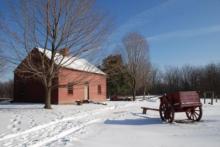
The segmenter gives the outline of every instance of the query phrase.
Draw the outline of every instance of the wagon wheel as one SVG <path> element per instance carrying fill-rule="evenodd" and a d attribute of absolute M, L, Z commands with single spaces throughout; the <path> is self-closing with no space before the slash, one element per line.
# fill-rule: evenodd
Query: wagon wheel
<path fill-rule="evenodd" d="M 172 123 L 174 119 L 174 110 L 172 106 L 164 103 L 161 103 L 160 106 L 159 110 L 160 116 L 162 121 L 166 121 L 167 122 Z"/>
<path fill-rule="evenodd" d="M 193 108 L 186 112 L 186 115 L 188 119 L 195 121 L 200 121 L 202 117 L 202 108 L 200 105 L 199 107 Z"/>

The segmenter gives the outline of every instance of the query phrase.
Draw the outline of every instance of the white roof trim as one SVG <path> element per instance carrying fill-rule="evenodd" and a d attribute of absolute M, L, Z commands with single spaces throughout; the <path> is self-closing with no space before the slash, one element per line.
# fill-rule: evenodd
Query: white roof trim
<path fill-rule="evenodd" d="M 80 58 L 69 56 L 64 56 L 59 53 L 56 53 L 54 61 L 55 61 L 55 64 L 60 65 L 63 67 L 70 69 L 72 69 L 82 71 L 93 73 L 101 74 L 106 75 L 105 73 L 95 66 L 87 61 L 86 59 Z M 47 49 L 39 48 L 38 46 L 38 51 L 43 53 L 45 50 L 45 54 L 50 60 L 52 53 L 51 55 L 51 51 Z"/>

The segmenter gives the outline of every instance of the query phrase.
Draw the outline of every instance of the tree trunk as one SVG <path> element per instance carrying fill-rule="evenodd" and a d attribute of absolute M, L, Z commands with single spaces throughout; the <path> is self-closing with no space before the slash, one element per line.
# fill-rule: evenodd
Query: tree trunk
<path fill-rule="evenodd" d="M 134 102 L 136 99 L 136 89 L 134 88 L 132 88 L 132 98 Z"/>
<path fill-rule="evenodd" d="M 211 103 L 211 105 L 213 105 L 214 97 L 214 92 L 212 92 Z"/>
<path fill-rule="evenodd" d="M 146 84 L 144 84 L 144 88 L 143 95 L 143 99 L 145 99 L 146 93 Z"/>
<path fill-rule="evenodd" d="M 137 100 L 136 99 L 136 82 L 134 78 L 133 80 L 133 84 L 132 91 L 133 101 Z"/>
<path fill-rule="evenodd" d="M 134 89 L 132 93 L 133 99 L 134 102 L 136 99 L 135 95 L 136 97 L 136 93 Z"/>
<path fill-rule="evenodd" d="M 49 88 L 47 87 L 45 91 L 45 104 L 44 108 L 47 109 L 52 109 L 51 104 L 51 88 Z"/>
<path fill-rule="evenodd" d="M 49 79 L 48 78 L 47 83 L 45 87 L 45 104 L 44 108 L 47 109 L 52 109 L 51 104 L 51 91 L 52 81 L 53 80 Z"/>

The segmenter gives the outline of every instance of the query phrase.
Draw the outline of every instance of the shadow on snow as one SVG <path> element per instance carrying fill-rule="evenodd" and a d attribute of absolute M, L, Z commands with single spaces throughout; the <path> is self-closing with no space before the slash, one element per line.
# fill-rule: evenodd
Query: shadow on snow
<path fill-rule="evenodd" d="M 37 109 L 43 109 L 44 105 L 39 103 L 13 103 L 8 102 L 4 103 L 0 103 L 0 110 L 8 110 L 13 109 L 17 110 L 30 109 L 34 109 L 32 110 Z"/>
<path fill-rule="evenodd" d="M 147 125 L 162 124 L 161 119 L 159 118 L 153 118 L 141 115 L 140 113 L 130 113 L 135 116 L 141 117 L 142 118 L 131 119 L 115 120 L 111 120 L 109 119 L 104 122 L 104 124 L 113 125 Z"/>

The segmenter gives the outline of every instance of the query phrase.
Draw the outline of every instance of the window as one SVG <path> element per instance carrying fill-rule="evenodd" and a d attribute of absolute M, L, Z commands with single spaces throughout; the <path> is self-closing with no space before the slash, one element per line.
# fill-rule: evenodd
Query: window
<path fill-rule="evenodd" d="M 68 83 L 67 88 L 68 94 L 73 94 L 73 83 Z"/>
<path fill-rule="evenodd" d="M 101 94 L 101 85 L 98 85 L 98 94 Z"/>

